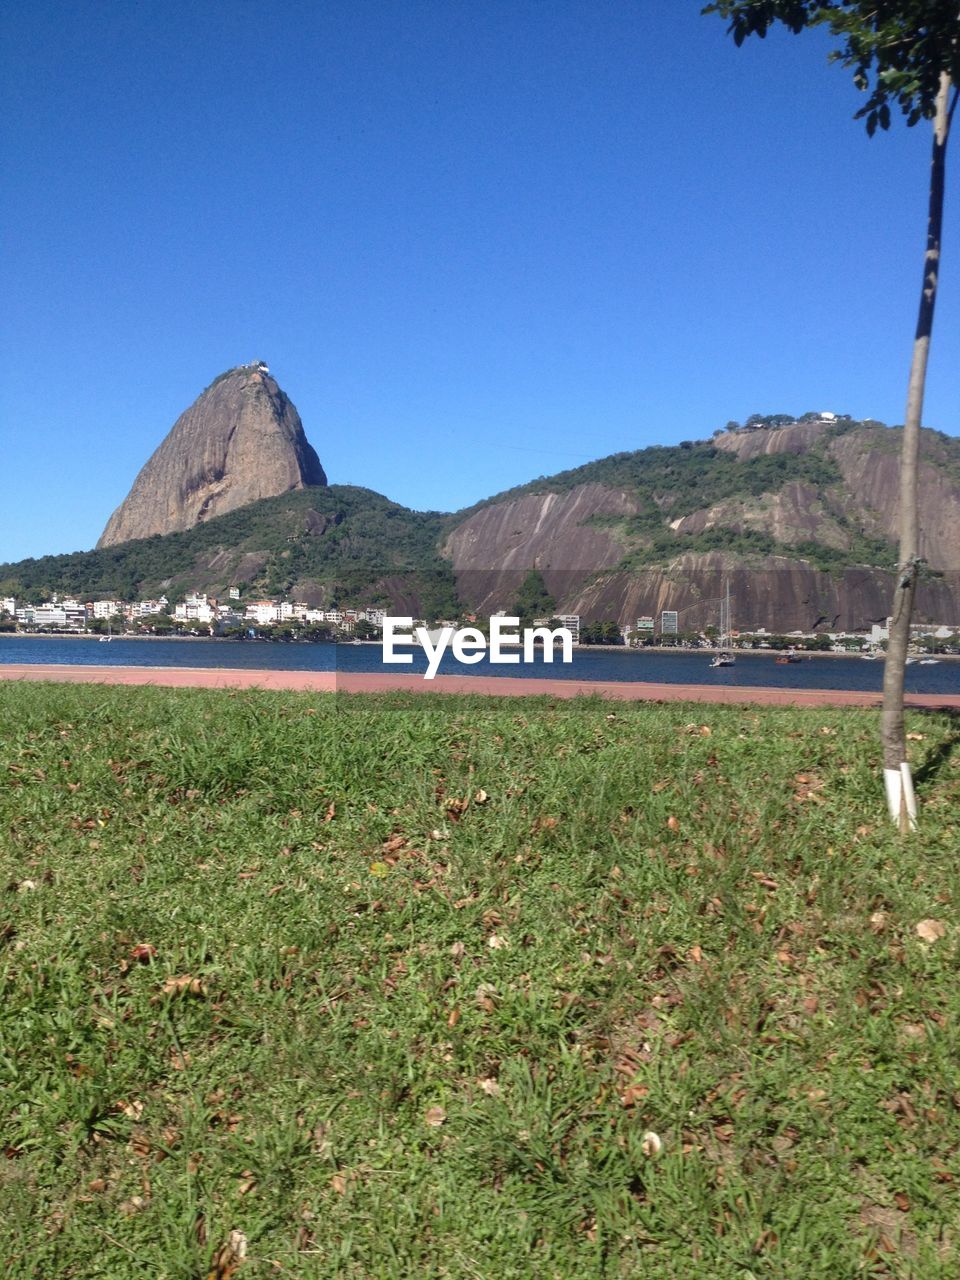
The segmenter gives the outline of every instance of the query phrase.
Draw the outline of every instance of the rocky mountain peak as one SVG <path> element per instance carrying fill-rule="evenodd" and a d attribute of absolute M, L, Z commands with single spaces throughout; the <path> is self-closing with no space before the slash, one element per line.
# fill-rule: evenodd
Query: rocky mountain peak
<path fill-rule="evenodd" d="M 127 497 L 112 515 L 97 545 L 101 547 L 192 528 L 203 521 L 268 497 L 328 482 L 317 455 L 307 440 L 296 408 L 261 360 L 223 372 L 180 417 L 137 476 Z"/>

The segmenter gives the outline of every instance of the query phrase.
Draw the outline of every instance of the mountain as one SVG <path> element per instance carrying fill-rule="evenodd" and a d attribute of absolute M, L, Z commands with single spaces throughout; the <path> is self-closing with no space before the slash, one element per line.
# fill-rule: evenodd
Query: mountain
<path fill-rule="evenodd" d="M 895 567 L 900 431 L 875 423 L 812 416 L 809 421 L 719 433 L 711 440 L 615 455 L 506 492 L 459 515 L 441 549 L 455 567 L 460 596 L 481 612 L 497 607 L 513 592 L 522 569 L 536 567 L 562 609 L 589 618 L 617 618 L 623 625 L 668 608 L 681 611 L 681 626 L 700 627 L 715 621 L 724 576 L 730 576 L 737 624 L 746 629 L 764 625 L 785 630 L 814 627 L 859 628 L 886 617 Z M 921 551 L 929 566 L 918 595 L 917 620 L 960 621 L 960 440 L 924 429 L 920 467 Z"/>
<path fill-rule="evenodd" d="M 96 547 L 103 548 L 139 539 L 181 531 L 254 502 L 305 487 L 326 485 L 326 477 L 317 455 L 306 439 L 298 412 L 262 362 L 231 369 L 218 377 L 178 419 L 172 429 L 138 474 L 128 496 L 111 517 Z"/>
<path fill-rule="evenodd" d="M 863 628 L 887 615 L 896 560 L 899 430 L 878 424 L 813 417 L 809 421 L 719 433 L 711 440 L 618 454 L 512 489 L 455 514 L 413 512 L 369 490 L 345 485 L 308 488 L 255 502 L 182 531 L 70 555 L 0 565 L 0 595 L 58 590 L 90 597 L 118 594 L 126 598 L 196 589 L 216 595 L 240 585 L 246 594 L 285 595 L 317 603 L 334 601 L 389 605 L 395 612 L 451 617 L 458 608 L 483 613 L 512 606 L 531 568 L 537 568 L 559 611 L 628 624 L 666 608 L 680 610 L 683 629 L 716 623 L 716 603 L 726 576 L 734 599 L 734 624 L 744 629 Z M 960 623 L 960 439 L 924 429 L 920 469 L 922 551 L 929 565 L 918 592 L 917 620 Z"/>

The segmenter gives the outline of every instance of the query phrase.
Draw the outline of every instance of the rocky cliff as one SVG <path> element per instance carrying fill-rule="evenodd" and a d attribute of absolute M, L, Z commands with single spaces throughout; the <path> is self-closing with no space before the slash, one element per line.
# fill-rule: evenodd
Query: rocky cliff
<path fill-rule="evenodd" d="M 506 493 L 459 515 L 441 550 L 452 563 L 461 601 L 481 613 L 509 607 L 526 570 L 538 568 L 559 609 L 591 619 L 617 619 L 623 626 L 666 608 L 680 610 L 684 625 L 695 629 L 715 621 L 723 580 L 729 579 L 739 626 L 862 628 L 885 617 L 891 599 L 896 551 L 900 433 L 878 424 L 812 420 L 780 428 L 724 433 L 711 441 L 613 456 Z M 931 572 L 922 580 L 917 600 L 917 620 L 960 621 L 960 440 L 924 430 L 920 469 L 922 551 Z"/>
<path fill-rule="evenodd" d="M 126 499 L 110 518 L 99 541 L 98 548 L 183 530 L 259 500 L 310 486 L 326 484 L 326 477 L 316 453 L 307 440 L 297 410 L 262 363 L 235 368 L 217 378 L 179 418 L 169 433 L 138 474 Z"/>

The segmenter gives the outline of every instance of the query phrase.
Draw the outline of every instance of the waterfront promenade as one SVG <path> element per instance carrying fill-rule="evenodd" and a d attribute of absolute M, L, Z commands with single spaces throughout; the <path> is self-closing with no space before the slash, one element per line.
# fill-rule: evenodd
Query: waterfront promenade
<path fill-rule="evenodd" d="M 73 683 L 95 683 L 138 686 L 281 690 L 308 692 L 362 693 L 402 692 L 512 696 L 545 696 L 558 699 L 593 696 L 622 701 L 688 702 L 790 706 L 826 706 L 879 707 L 881 697 L 877 691 L 782 688 L 663 683 L 440 675 L 430 682 L 415 674 L 214 668 L 105 666 L 61 664 L 0 663 L 0 679 Z M 960 709 L 960 693 L 910 693 L 905 700 L 908 707 Z"/>

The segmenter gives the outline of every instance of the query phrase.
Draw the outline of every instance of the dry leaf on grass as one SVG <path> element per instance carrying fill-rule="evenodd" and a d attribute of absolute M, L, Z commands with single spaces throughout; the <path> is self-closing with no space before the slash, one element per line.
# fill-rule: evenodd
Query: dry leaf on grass
<path fill-rule="evenodd" d="M 231 1280 L 246 1256 L 247 1250 L 247 1236 L 242 1232 L 234 1229 L 229 1235 L 226 1242 L 218 1249 L 214 1256 L 208 1273 L 207 1280 Z"/>
<path fill-rule="evenodd" d="M 644 1084 L 635 1083 L 628 1086 L 623 1092 L 620 1097 L 621 1104 L 626 1108 L 630 1108 L 635 1106 L 645 1098 L 649 1093 L 649 1087 Z"/>
<path fill-rule="evenodd" d="M 424 1116 L 424 1122 L 431 1127 L 439 1127 L 443 1125 L 446 1119 L 446 1112 L 441 1106 L 433 1106 L 427 1110 Z"/>
<path fill-rule="evenodd" d="M 177 996 L 186 995 L 198 997 L 204 997 L 206 993 L 206 987 L 204 982 L 201 978 L 186 974 L 168 977 L 162 985 L 160 995 Z"/>
<path fill-rule="evenodd" d="M 942 922 L 929 918 L 921 921 L 916 925 L 916 933 L 922 940 L 929 943 L 933 943 L 944 936 L 945 932 L 945 928 Z"/>

